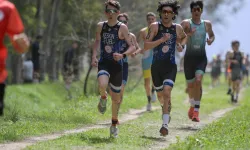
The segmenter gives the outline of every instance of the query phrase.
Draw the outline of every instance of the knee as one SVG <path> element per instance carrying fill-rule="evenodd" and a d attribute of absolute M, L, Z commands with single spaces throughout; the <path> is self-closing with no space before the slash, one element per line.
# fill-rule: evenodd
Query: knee
<path fill-rule="evenodd" d="M 171 94 L 171 90 L 172 88 L 167 86 L 167 87 L 164 88 L 164 92 L 163 93 L 164 97 L 169 98 L 170 98 Z"/>
<path fill-rule="evenodd" d="M 194 83 L 188 83 L 188 87 L 186 88 L 190 89 L 193 89 L 194 87 Z"/>

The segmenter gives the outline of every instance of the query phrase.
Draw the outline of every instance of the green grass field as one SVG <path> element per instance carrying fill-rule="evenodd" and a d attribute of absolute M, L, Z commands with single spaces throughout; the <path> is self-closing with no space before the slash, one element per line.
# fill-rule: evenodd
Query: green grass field
<path fill-rule="evenodd" d="M 87 97 L 83 96 L 83 83 L 79 82 L 72 85 L 71 91 L 74 96 L 73 100 L 67 100 L 67 93 L 62 82 L 52 83 L 32 84 L 8 86 L 5 101 L 5 116 L 0 119 L 0 142 L 20 140 L 30 136 L 41 135 L 63 130 L 80 127 L 105 120 L 109 120 L 111 116 L 111 112 L 109 108 L 106 114 L 102 115 L 98 112 L 97 107 L 99 100 L 98 96 L 91 96 Z M 124 105 L 122 106 L 121 113 L 125 113 L 132 108 L 141 108 L 146 105 L 147 100 L 144 94 L 143 85 L 140 85 L 139 87 L 125 97 Z M 90 83 L 88 84 L 90 90 L 94 91 L 96 86 L 96 77 L 91 77 Z M 108 102 L 108 107 L 111 107 L 111 101 Z"/>
<path fill-rule="evenodd" d="M 249 94 L 250 88 L 246 88 L 248 89 L 245 89 L 245 94 L 241 102 L 240 103 L 240 107 L 237 108 L 218 121 L 208 126 L 203 130 L 200 131 L 196 134 L 187 138 L 184 142 L 180 142 L 171 146 L 169 149 L 174 150 L 189 150 L 202 149 L 206 150 L 217 149 L 249 149 L 250 147 L 250 141 L 249 143 L 250 135 L 250 118 L 249 120 L 250 112 L 250 92 Z"/>
<path fill-rule="evenodd" d="M 132 149 L 148 149 L 148 147 L 153 145 L 157 141 L 162 140 L 158 132 L 162 122 L 161 119 L 161 111 L 160 110 L 150 113 L 145 113 L 138 119 L 119 125 L 120 133 L 119 138 L 115 139 L 109 139 L 109 128 L 101 129 L 96 129 L 81 133 L 67 136 L 54 140 L 40 143 L 36 145 L 26 148 L 29 149 L 78 149 Z M 185 87 L 183 75 L 179 75 L 176 81 L 176 85 L 174 88 L 172 96 L 172 101 L 173 107 L 171 115 L 172 116 L 171 125 L 174 126 L 172 132 L 177 131 L 180 124 L 190 122 L 187 117 L 188 104 L 183 103 L 187 96 L 184 91 Z M 215 110 L 226 108 L 231 106 L 227 95 L 225 95 L 226 89 L 227 89 L 225 85 L 209 90 L 209 79 L 207 75 L 204 82 L 204 98 L 202 103 L 201 112 L 201 118 L 206 116 Z"/>

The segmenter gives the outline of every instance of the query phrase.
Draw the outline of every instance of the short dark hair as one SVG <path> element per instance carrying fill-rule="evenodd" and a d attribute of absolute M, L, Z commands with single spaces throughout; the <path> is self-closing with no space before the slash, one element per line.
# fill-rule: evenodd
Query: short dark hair
<path fill-rule="evenodd" d="M 148 12 L 146 16 L 147 19 L 150 15 L 151 16 L 156 17 L 155 13 L 151 12 Z"/>
<path fill-rule="evenodd" d="M 129 17 L 127 13 L 122 13 L 118 15 L 117 20 L 121 19 L 119 18 L 121 17 L 125 17 L 127 22 L 129 19 Z"/>
<path fill-rule="evenodd" d="M 233 40 L 235 41 L 232 41 L 231 45 L 233 46 L 237 44 L 240 45 L 240 42 L 237 40 Z"/>
<path fill-rule="evenodd" d="M 161 13 L 162 9 L 162 8 L 167 6 L 172 8 L 174 13 L 176 14 L 174 15 L 178 15 L 178 10 L 180 7 L 179 2 L 176 0 L 167 0 L 163 1 L 159 2 L 159 3 L 158 7 L 157 12 Z"/>
<path fill-rule="evenodd" d="M 105 6 L 106 10 L 109 4 L 110 5 L 114 7 L 118 10 L 120 10 L 121 5 L 120 4 L 118 1 L 112 0 L 107 0 L 105 3 L 106 8 Z"/>
<path fill-rule="evenodd" d="M 193 0 L 190 5 L 190 9 L 192 10 L 195 6 L 199 6 L 202 10 L 204 5 L 202 0 Z"/>

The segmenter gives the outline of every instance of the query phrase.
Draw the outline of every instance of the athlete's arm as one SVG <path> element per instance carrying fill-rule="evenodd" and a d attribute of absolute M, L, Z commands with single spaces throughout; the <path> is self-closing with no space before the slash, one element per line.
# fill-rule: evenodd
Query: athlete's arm
<path fill-rule="evenodd" d="M 183 29 L 181 25 L 177 24 L 176 23 L 177 35 L 178 43 L 182 44 L 181 45 L 181 46 L 186 45 L 187 41 L 187 36 Z"/>
<path fill-rule="evenodd" d="M 190 24 L 188 20 L 184 20 L 181 22 L 181 26 L 182 26 L 184 31 L 188 37 L 192 36 L 196 30 L 195 28 L 191 29 L 190 28 Z"/>
<path fill-rule="evenodd" d="M 149 28 L 148 35 L 147 33 L 146 39 L 144 43 L 144 49 L 145 51 L 148 50 L 152 49 L 157 46 L 164 42 L 165 42 L 170 39 L 170 34 L 165 34 L 162 38 L 155 41 L 152 41 L 153 39 L 156 35 L 158 31 L 158 24 L 157 22 L 152 24 L 151 24 Z"/>
<path fill-rule="evenodd" d="M 127 55 L 131 55 L 136 49 L 132 39 L 131 40 L 130 34 L 126 25 L 122 24 L 120 28 L 121 30 L 121 32 L 129 47 L 128 46 L 127 52 L 126 50 L 123 54 Z"/>
<path fill-rule="evenodd" d="M 206 26 L 206 31 L 207 29 L 206 33 L 207 31 L 209 38 L 207 40 L 208 45 L 210 45 L 214 42 L 215 38 L 215 37 L 214 33 L 212 29 L 212 25 L 210 21 L 206 20 L 205 22 Z"/>
<path fill-rule="evenodd" d="M 101 37 L 100 33 L 101 35 L 102 25 L 103 27 L 103 22 L 99 22 L 97 25 L 96 33 L 96 37 L 95 42 L 93 46 L 92 53 L 92 64 L 93 66 L 97 66 L 98 62 L 97 57 L 97 49 L 99 49 Z"/>
<path fill-rule="evenodd" d="M 132 33 L 131 32 L 132 42 L 135 47 L 135 51 L 140 51 L 141 49 L 137 41 L 136 36 Z"/>
<path fill-rule="evenodd" d="M 23 53 L 28 51 L 28 49 L 30 45 L 30 43 L 25 33 L 24 32 L 24 27 L 22 21 L 18 12 L 15 6 L 13 4 L 10 9 L 9 14 L 10 12 L 8 20 L 7 29 L 6 31 L 11 40 L 12 43 L 17 52 Z"/>

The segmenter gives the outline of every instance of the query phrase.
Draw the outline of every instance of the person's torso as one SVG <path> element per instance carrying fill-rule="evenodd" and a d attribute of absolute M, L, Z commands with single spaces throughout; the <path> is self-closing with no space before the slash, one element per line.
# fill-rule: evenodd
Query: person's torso
<path fill-rule="evenodd" d="M 111 27 L 106 23 L 108 22 L 104 22 L 103 25 L 101 33 L 101 52 L 100 61 L 105 60 L 107 60 L 114 61 L 113 54 L 114 53 L 121 53 L 121 48 L 124 43 L 124 40 L 119 39 L 119 30 L 122 23 L 120 22 L 119 22 L 115 25 Z M 121 61 L 120 62 L 121 64 Z"/>
<path fill-rule="evenodd" d="M 0 60 L 5 60 L 7 56 L 7 52 L 6 48 L 3 43 L 4 41 L 4 36 L 5 36 L 8 24 L 9 17 L 9 13 L 11 10 L 12 5 L 13 5 L 12 3 L 5 0 L 0 0 Z M 0 62 L 1 63 L 5 63 L 4 62 Z M 1 65 L 3 64 L 0 64 Z"/>
<path fill-rule="evenodd" d="M 170 63 L 175 64 L 175 59 L 176 41 L 177 37 L 176 30 L 176 24 L 172 24 L 171 27 L 166 27 L 160 22 L 158 22 L 158 31 L 157 35 L 153 38 L 153 42 L 154 41 L 161 39 L 164 35 L 164 34 L 169 33 L 170 35 L 170 39 L 167 41 L 163 43 L 162 43 L 153 49 L 153 63 L 157 62 L 158 61 L 165 61 Z"/>
<path fill-rule="evenodd" d="M 242 68 L 242 63 L 243 57 L 241 53 L 242 52 L 237 51 L 239 52 L 234 52 L 233 54 L 233 58 L 235 61 L 236 59 L 238 63 L 231 63 L 231 68 L 234 68 L 232 69 L 237 68 Z"/>
<path fill-rule="evenodd" d="M 196 30 L 191 37 L 190 36 L 187 42 L 187 46 L 186 53 L 185 55 L 190 56 L 202 56 L 206 55 L 205 49 L 206 43 L 206 30 L 205 21 L 203 20 L 202 19 L 200 24 L 195 24 L 190 18 L 189 21 L 190 25 L 190 29 L 191 31 L 194 27 Z"/>
<path fill-rule="evenodd" d="M 144 51 L 142 58 L 144 60 L 145 60 L 149 59 L 151 60 L 152 59 L 153 55 L 153 51 L 151 50 L 147 50 L 149 51 Z M 146 27 L 145 32 L 146 36 L 148 33 L 148 27 Z M 151 59 L 150 59 L 150 58 L 151 58 Z"/>

